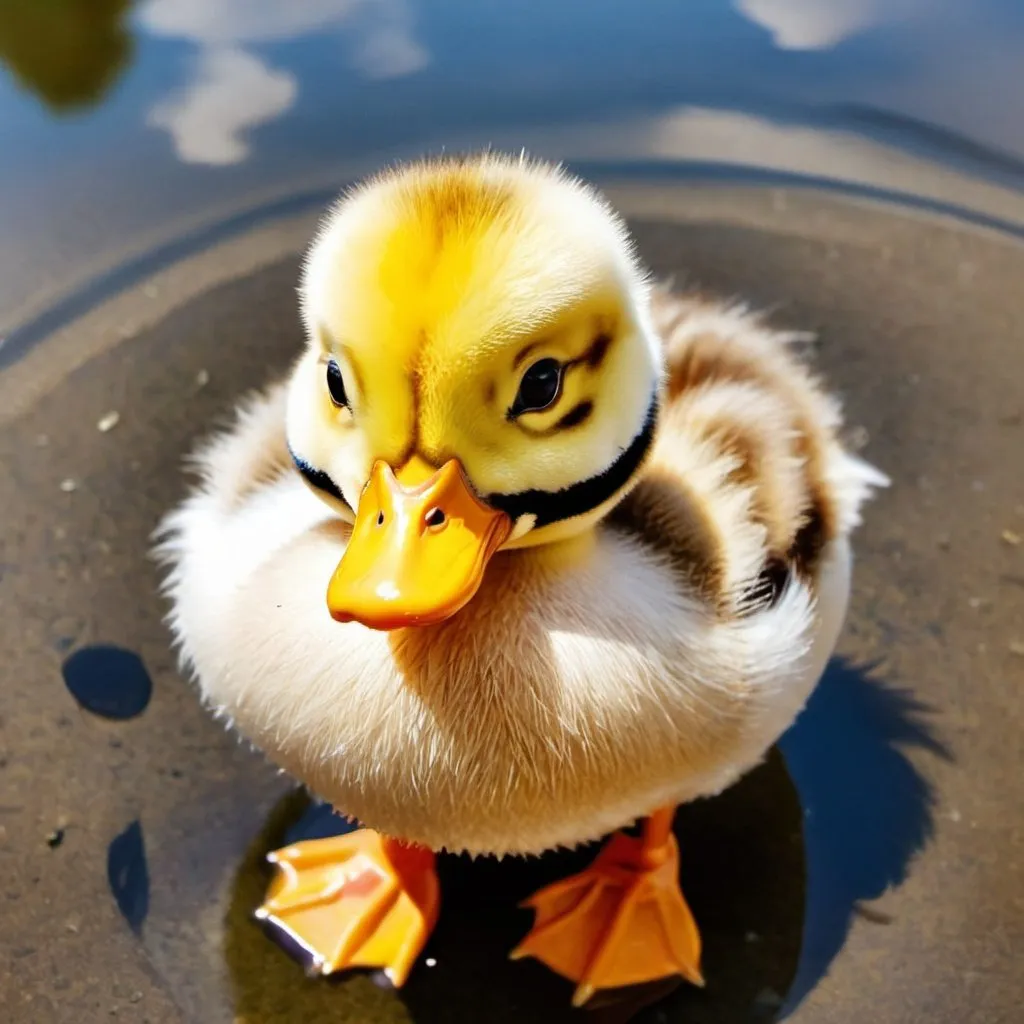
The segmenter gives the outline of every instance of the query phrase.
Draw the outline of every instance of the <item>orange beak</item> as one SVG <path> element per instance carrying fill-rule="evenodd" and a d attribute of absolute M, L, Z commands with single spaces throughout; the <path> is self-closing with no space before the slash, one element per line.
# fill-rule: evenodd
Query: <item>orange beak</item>
<path fill-rule="evenodd" d="M 417 460 L 401 468 L 398 478 L 387 463 L 376 461 L 360 501 L 349 544 L 328 585 L 327 601 L 331 616 L 339 622 L 357 621 L 370 628 L 385 630 L 439 623 L 454 614 L 468 603 L 480 586 L 487 563 L 511 532 L 510 517 L 482 503 L 473 493 L 458 460 L 452 460 L 425 478 L 424 465 Z"/>

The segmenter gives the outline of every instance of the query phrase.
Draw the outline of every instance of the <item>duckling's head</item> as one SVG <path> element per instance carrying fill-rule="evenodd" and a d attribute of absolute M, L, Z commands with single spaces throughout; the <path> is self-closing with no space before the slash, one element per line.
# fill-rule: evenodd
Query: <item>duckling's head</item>
<path fill-rule="evenodd" d="M 634 484 L 653 442 L 662 370 L 660 347 L 649 319 L 647 280 L 622 222 L 592 189 L 550 165 L 488 155 L 413 164 L 373 179 L 343 197 L 326 219 L 306 261 L 300 295 L 309 343 L 290 381 L 287 428 L 292 455 L 309 483 L 354 524 L 348 548 L 329 586 L 328 603 L 335 618 L 384 629 L 442 621 L 474 595 L 488 560 L 499 548 L 561 541 L 596 524 Z"/>

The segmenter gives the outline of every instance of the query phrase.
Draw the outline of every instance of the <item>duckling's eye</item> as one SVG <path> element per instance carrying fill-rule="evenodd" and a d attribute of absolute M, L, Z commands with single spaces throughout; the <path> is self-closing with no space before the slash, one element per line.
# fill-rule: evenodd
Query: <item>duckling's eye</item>
<path fill-rule="evenodd" d="M 339 407 L 345 407 L 349 405 L 340 366 L 332 359 L 327 365 L 327 385 L 332 402 Z"/>
<path fill-rule="evenodd" d="M 558 398 L 561 390 L 563 366 L 554 358 L 544 358 L 529 367 L 523 376 L 517 394 L 509 414 L 514 417 L 526 412 L 541 411 L 551 406 Z"/>

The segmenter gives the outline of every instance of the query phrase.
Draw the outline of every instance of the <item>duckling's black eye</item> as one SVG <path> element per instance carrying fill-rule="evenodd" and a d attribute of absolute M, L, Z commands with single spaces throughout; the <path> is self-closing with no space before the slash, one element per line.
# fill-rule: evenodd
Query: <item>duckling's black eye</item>
<path fill-rule="evenodd" d="M 340 408 L 349 405 L 340 366 L 332 359 L 327 365 L 327 384 L 332 402 Z"/>
<path fill-rule="evenodd" d="M 530 366 L 524 374 L 510 412 L 513 417 L 526 412 L 540 411 L 549 407 L 558 399 L 561 388 L 563 366 L 554 358 L 544 358 Z"/>

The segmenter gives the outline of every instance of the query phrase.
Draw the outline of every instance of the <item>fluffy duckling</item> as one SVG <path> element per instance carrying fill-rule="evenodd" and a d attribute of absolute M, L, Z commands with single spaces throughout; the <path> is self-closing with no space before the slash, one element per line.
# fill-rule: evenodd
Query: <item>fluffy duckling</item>
<path fill-rule="evenodd" d="M 488 155 L 414 164 L 384 173 L 344 196 L 326 218 L 305 262 L 300 299 L 309 342 L 287 381 L 242 404 L 235 425 L 206 444 L 195 459 L 201 482 L 164 525 L 173 629 L 206 701 L 272 760 L 363 826 L 346 836 L 298 844 L 270 855 L 278 873 L 258 914 L 292 935 L 323 973 L 354 966 L 383 967 L 400 986 L 414 963 L 439 913 L 436 851 L 528 855 L 613 834 L 589 869 L 534 896 L 535 924 L 513 955 L 532 955 L 575 983 L 577 1006 L 600 990 L 676 975 L 701 984 L 699 932 L 680 889 L 673 812 L 677 804 L 721 791 L 754 765 L 800 711 L 831 653 L 844 618 L 850 579 L 850 536 L 864 499 L 886 479 L 840 446 L 840 410 L 793 352 L 792 340 L 746 311 L 651 284 L 622 221 L 593 189 L 546 164 Z M 640 835 L 618 831 L 642 818 Z"/>

